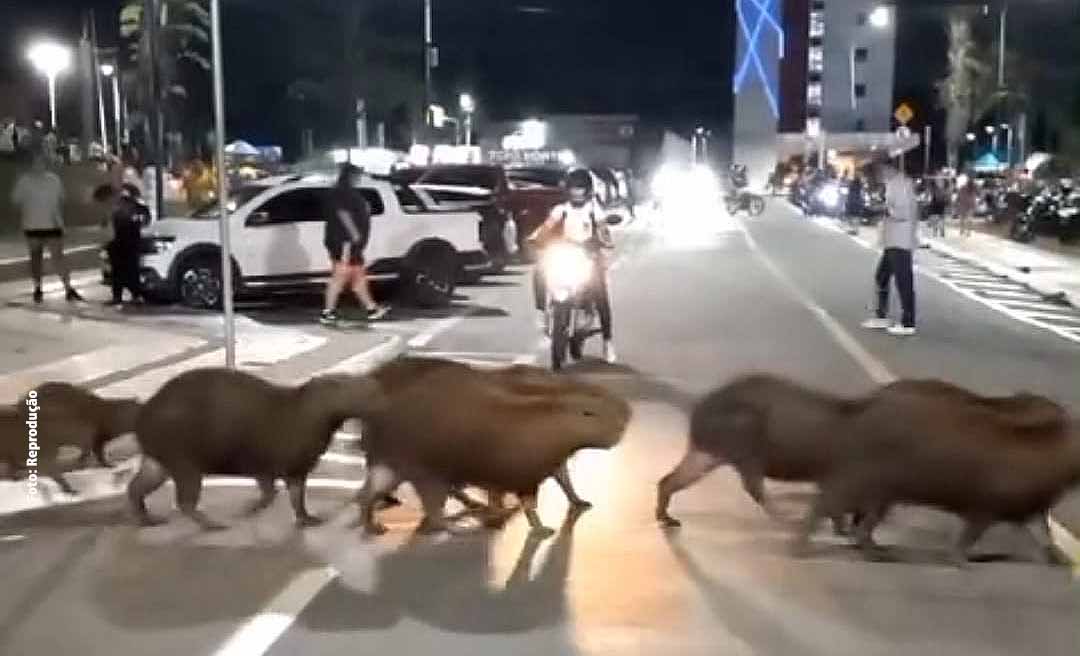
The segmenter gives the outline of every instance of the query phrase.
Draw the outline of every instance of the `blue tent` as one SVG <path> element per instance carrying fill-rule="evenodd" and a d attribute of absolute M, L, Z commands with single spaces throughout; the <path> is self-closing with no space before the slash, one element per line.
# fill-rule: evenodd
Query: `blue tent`
<path fill-rule="evenodd" d="M 1005 169 L 1006 165 L 999 160 L 994 154 L 988 152 L 977 159 L 974 163 L 974 170 L 977 172 L 998 172 Z"/>

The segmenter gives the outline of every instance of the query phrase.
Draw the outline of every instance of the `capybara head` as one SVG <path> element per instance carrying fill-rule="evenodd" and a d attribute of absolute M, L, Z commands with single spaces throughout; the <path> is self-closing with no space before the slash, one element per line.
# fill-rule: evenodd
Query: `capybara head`
<path fill-rule="evenodd" d="M 379 382 L 371 376 L 366 376 L 343 374 L 330 374 L 312 378 L 299 389 L 304 402 L 312 402 L 336 417 L 347 418 L 365 418 L 383 411 L 388 407 L 388 400 Z"/>
<path fill-rule="evenodd" d="M 625 400 L 599 387 L 577 383 L 569 386 L 566 391 L 549 396 L 544 400 L 552 403 L 550 416 L 552 439 L 565 439 L 577 448 L 592 448 L 605 449 L 612 448 L 621 441 L 631 417 L 631 408 Z"/>

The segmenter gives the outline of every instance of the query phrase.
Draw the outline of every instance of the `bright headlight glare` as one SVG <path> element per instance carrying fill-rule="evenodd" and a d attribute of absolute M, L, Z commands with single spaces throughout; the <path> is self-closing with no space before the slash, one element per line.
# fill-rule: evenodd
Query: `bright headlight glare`
<path fill-rule="evenodd" d="M 546 249 L 543 256 L 543 266 L 544 274 L 552 290 L 577 289 L 584 285 L 592 275 L 593 264 L 583 247 L 567 244 L 555 244 Z"/>
<path fill-rule="evenodd" d="M 839 204 L 840 194 L 838 187 L 835 185 L 830 184 L 825 186 L 818 194 L 818 199 L 825 205 L 829 207 L 835 207 Z"/>

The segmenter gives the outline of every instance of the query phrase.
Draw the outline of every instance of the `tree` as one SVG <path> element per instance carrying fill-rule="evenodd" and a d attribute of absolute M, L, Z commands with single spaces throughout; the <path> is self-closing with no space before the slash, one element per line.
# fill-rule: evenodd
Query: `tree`
<path fill-rule="evenodd" d="M 976 41 L 973 36 L 969 17 L 966 12 L 956 11 L 949 18 L 948 31 L 949 35 L 948 74 L 938 85 L 939 101 L 947 113 L 946 132 L 949 166 L 956 167 L 958 163 L 958 152 L 976 115 L 976 109 L 982 102 L 981 96 L 985 94 L 986 81 L 992 69 L 990 65 L 980 57 Z"/>
<path fill-rule="evenodd" d="M 208 105 L 192 115 L 191 105 L 183 102 L 193 96 L 191 87 L 196 80 L 201 80 L 205 87 L 211 65 L 207 52 L 209 48 L 210 15 L 206 7 L 207 0 L 160 0 L 160 54 L 157 69 L 160 81 L 161 97 L 154 100 L 151 90 L 151 81 L 154 70 L 150 55 L 148 17 L 143 0 L 124 0 L 120 14 L 120 34 L 127 46 L 127 61 L 135 66 L 123 77 L 127 95 L 135 101 L 135 115 L 133 119 L 142 124 L 149 143 L 149 114 L 156 109 L 156 103 L 162 104 L 167 133 L 170 127 L 196 127 L 195 134 L 201 134 L 199 128 L 208 124 L 207 115 Z"/>

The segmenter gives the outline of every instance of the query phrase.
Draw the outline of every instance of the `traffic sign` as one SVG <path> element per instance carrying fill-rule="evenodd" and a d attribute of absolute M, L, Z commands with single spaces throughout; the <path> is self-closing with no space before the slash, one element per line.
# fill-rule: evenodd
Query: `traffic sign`
<path fill-rule="evenodd" d="M 907 125 L 915 116 L 914 112 L 910 106 L 906 102 L 900 104 L 895 111 L 894 116 L 901 125 Z"/>

